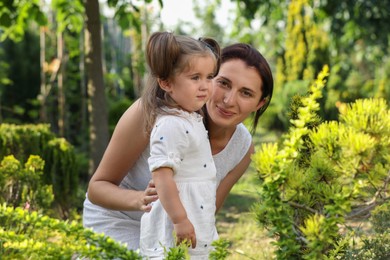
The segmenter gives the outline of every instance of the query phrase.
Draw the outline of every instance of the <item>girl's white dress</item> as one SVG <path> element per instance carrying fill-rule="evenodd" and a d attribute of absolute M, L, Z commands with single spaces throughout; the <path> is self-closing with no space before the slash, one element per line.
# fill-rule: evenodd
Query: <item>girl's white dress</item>
<path fill-rule="evenodd" d="M 218 238 L 215 226 L 216 178 L 216 170 L 213 159 L 207 132 L 202 121 L 202 117 L 197 113 L 190 113 L 176 109 L 168 109 L 180 115 L 162 115 L 158 117 L 151 134 L 150 147 L 149 167 L 151 172 L 161 167 L 167 167 L 172 168 L 179 195 L 188 217 L 194 226 L 197 240 L 197 245 L 195 249 L 189 248 L 190 259 L 208 259 L 209 253 L 212 249 L 211 242 Z M 165 249 L 175 246 L 175 239 L 173 233 L 173 225 L 161 202 L 158 200 L 152 204 L 152 209 L 149 213 L 145 213 L 141 219 L 140 245 L 141 255 L 154 259 L 163 259 Z"/>

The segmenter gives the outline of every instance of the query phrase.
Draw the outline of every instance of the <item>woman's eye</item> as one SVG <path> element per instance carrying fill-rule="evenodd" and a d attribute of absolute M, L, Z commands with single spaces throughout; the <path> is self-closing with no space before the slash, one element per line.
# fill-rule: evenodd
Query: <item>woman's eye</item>
<path fill-rule="evenodd" d="M 244 91 L 246 90 L 242 91 L 242 94 L 246 97 L 252 97 L 253 96 L 252 92 L 248 91 Z"/>
<path fill-rule="evenodd" d="M 228 87 L 228 83 L 227 82 L 222 80 L 218 80 L 217 83 L 219 86 L 226 88 Z"/>

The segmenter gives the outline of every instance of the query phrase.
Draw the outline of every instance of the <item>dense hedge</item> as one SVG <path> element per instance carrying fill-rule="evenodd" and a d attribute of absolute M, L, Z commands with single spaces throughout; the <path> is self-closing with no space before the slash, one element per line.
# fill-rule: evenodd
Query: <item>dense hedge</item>
<path fill-rule="evenodd" d="M 77 162 L 74 147 L 63 138 L 59 138 L 50 130 L 50 126 L 46 124 L 29 125 L 0 124 L 0 160 L 7 156 L 12 155 L 23 164 L 27 161 L 30 155 L 36 155 L 42 158 L 44 163 L 43 173 L 41 177 L 44 184 L 51 185 L 53 189 L 55 206 L 59 207 L 61 217 L 66 218 L 69 216 L 69 210 L 77 201 L 77 193 L 79 186 L 79 166 Z"/>
<path fill-rule="evenodd" d="M 7 207 L 4 203 L 0 208 L 0 259 L 74 259 L 76 258 L 81 259 L 85 258 L 90 259 L 142 259 L 136 252 L 127 250 L 127 248 L 117 243 L 111 239 L 95 233 L 88 229 L 83 228 L 83 226 L 75 221 L 69 222 L 60 220 L 39 214 L 35 211 L 30 212 L 21 208 Z"/>

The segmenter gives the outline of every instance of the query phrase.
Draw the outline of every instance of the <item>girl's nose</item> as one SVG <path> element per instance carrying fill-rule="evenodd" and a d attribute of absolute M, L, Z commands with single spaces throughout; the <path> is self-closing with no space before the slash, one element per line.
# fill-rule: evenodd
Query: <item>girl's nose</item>
<path fill-rule="evenodd" d="M 211 88 L 210 83 L 202 81 L 201 83 L 200 81 L 200 85 L 199 89 L 202 91 L 207 90 Z"/>

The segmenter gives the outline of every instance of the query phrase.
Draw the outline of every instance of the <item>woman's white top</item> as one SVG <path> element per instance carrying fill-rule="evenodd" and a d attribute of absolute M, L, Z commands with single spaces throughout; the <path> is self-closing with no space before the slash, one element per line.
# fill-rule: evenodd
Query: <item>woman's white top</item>
<path fill-rule="evenodd" d="M 140 211 L 120 211 L 107 209 L 91 203 L 86 196 L 83 211 L 83 226 L 92 228 L 95 232 L 102 233 L 110 237 L 119 242 L 125 243 L 129 249 L 135 250 L 139 248 L 140 234 L 140 219 L 144 212 Z M 227 145 L 222 151 L 217 154 L 213 155 L 214 162 L 217 172 L 217 187 L 221 181 L 243 158 L 246 154 L 252 142 L 252 138 L 248 130 L 243 124 L 239 124 Z M 145 190 L 151 178 L 151 176 L 148 164 L 148 159 L 150 155 L 150 150 L 148 146 L 137 161 L 133 167 L 121 182 L 120 187 L 127 189 L 143 191 Z"/>
<path fill-rule="evenodd" d="M 190 259 L 208 259 L 212 241 L 217 238 L 215 223 L 216 199 L 216 170 L 213 159 L 207 132 L 202 120 L 202 116 L 195 112 L 191 113 L 176 109 L 169 109 L 170 113 L 174 113 L 178 115 L 162 115 L 158 116 L 150 138 L 150 156 L 148 160 L 150 173 L 164 167 L 171 168 L 181 202 L 185 209 L 188 218 L 194 227 L 197 241 L 196 249 L 189 248 Z M 174 228 L 171 220 L 159 199 L 153 203 L 151 211 L 142 215 L 140 230 L 140 254 L 148 259 L 164 259 L 164 251 L 175 246 Z M 154 174 L 168 174 L 163 171 Z"/>

